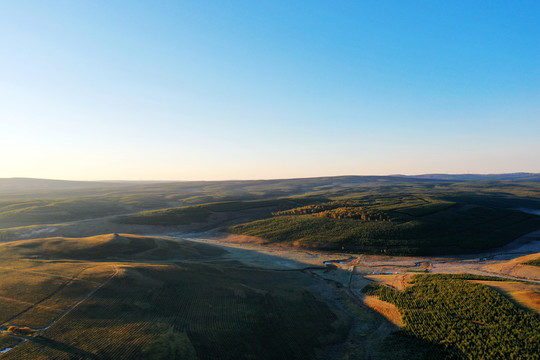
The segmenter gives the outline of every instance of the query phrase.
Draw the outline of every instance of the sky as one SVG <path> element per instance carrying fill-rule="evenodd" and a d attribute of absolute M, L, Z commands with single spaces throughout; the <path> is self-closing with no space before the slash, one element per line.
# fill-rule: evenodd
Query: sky
<path fill-rule="evenodd" d="M 190 180 L 259 179 L 347 175 L 540 172 L 540 1 L 369 1 L 263 1 L 0 1 L 0 177 L 28 177 L 79 180 Z"/>

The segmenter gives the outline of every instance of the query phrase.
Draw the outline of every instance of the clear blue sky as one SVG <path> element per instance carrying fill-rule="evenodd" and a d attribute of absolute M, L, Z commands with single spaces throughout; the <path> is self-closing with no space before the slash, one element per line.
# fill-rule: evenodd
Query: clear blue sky
<path fill-rule="evenodd" d="M 0 1 L 0 177 L 32 177 L 73 179 L 252 179 L 354 174 L 491 173 L 525 171 L 540 172 L 540 1 L 136 1 L 16 1 Z"/>

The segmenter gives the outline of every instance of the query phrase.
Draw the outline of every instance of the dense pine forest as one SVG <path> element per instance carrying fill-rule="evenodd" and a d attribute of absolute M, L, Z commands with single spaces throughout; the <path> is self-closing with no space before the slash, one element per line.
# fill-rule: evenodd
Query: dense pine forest
<path fill-rule="evenodd" d="M 462 359 L 537 359 L 540 352 L 540 317 L 536 314 L 520 309 L 506 298 L 488 287 L 470 282 L 465 279 L 486 279 L 486 277 L 432 274 L 434 275 L 416 275 L 412 281 L 412 285 L 400 292 L 380 284 L 371 284 L 363 290 L 366 294 L 378 296 L 381 300 L 389 302 L 397 306 L 401 312 L 407 333 L 422 340 L 441 345 L 443 349 L 436 358 Z"/>

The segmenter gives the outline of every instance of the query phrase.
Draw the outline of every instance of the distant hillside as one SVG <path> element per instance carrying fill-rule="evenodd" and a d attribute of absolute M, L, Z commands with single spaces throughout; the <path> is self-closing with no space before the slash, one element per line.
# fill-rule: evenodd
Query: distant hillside
<path fill-rule="evenodd" d="M 465 181 L 397 176 L 341 176 L 331 177 L 245 181 L 147 182 L 110 183 L 106 182 L 69 182 L 29 179 L 21 179 L 18 186 L 34 189 L 47 187 L 65 189 L 20 193 L 0 193 L 0 240 L 5 241 L 23 238 L 40 237 L 52 228 L 57 236 L 84 236 L 114 232 L 144 233 L 191 232 L 218 230 L 237 225 L 235 232 L 262 237 L 272 241 L 295 243 L 329 249 L 374 252 L 384 251 L 398 253 L 452 253 L 501 246 L 523 234 L 540 228 L 535 222 L 539 217 L 514 211 L 518 209 L 531 213 L 540 212 L 540 181 L 496 180 Z M 338 202 L 317 211 L 297 208 L 320 205 L 332 202 Z M 536 175 L 518 174 L 507 175 L 531 180 Z M 272 217 L 272 212 L 283 212 L 282 216 Z M 4 179 L 4 189 L 13 181 Z M 246 224 L 256 219 L 262 222 Z"/>
<path fill-rule="evenodd" d="M 459 181 L 526 181 L 540 181 L 540 174 L 534 173 L 521 172 L 519 173 L 493 174 L 435 174 L 413 175 L 408 175 L 404 177 L 418 179 L 446 180 Z"/>
<path fill-rule="evenodd" d="M 540 181 L 540 174 L 530 173 L 514 173 L 512 174 L 435 174 L 413 175 L 371 176 L 345 176 L 260 180 L 197 181 L 76 181 L 22 178 L 0 178 L 0 196 L 8 197 L 31 195 L 48 196 L 69 196 L 80 195 L 101 194 L 108 191 L 132 193 L 152 192 L 189 193 L 203 192 L 208 193 L 218 193 L 227 199 L 219 200 L 238 200 L 237 196 L 249 194 L 253 198 L 255 194 L 273 197 L 331 190 L 336 191 L 367 186 L 374 187 L 397 186 L 449 185 L 453 182 L 500 181 Z"/>
<path fill-rule="evenodd" d="M 0 178 L 0 194 L 13 194 L 36 193 L 41 193 L 52 192 L 62 190 L 77 190 L 103 188 L 104 187 L 113 188 L 130 184 L 123 182 L 108 182 L 86 181 L 51 180 L 47 179 L 21 178 Z"/>

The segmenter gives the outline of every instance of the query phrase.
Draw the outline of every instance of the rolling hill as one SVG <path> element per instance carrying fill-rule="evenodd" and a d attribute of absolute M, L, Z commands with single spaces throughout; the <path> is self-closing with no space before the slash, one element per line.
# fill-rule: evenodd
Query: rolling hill
<path fill-rule="evenodd" d="M 129 261 L 142 260 L 168 260 L 203 259 L 212 258 L 223 255 L 226 251 L 214 246 L 204 244 L 188 242 L 181 242 L 167 239 L 126 234 L 108 234 L 84 238 L 49 238 L 18 241 L 4 244 L 1 248 L 0 259 L 12 259 L 17 257 L 38 260 L 66 259 L 75 260 L 114 261 L 125 260 Z"/>
<path fill-rule="evenodd" d="M 32 192 L 36 185 L 28 185 L 25 194 L 0 195 L 0 241 L 42 237 L 43 235 L 72 237 L 114 232 L 146 234 L 189 233 L 213 230 L 221 231 L 227 229 L 233 233 L 257 236 L 273 243 L 309 248 L 358 252 L 398 254 L 441 254 L 474 252 L 503 245 L 526 233 L 539 229 L 538 217 L 515 209 L 521 209 L 533 213 L 540 208 L 540 182 L 533 180 L 536 174 L 504 174 L 500 175 L 462 175 L 409 177 L 399 176 L 350 176 L 249 181 L 234 181 L 134 183 L 111 184 L 105 183 L 64 184 L 54 181 L 49 193 L 36 196 Z M 285 212 L 309 206 L 321 206 L 336 201 L 352 201 L 358 204 L 307 214 Z M 46 180 L 31 180 L 37 183 L 44 188 L 48 184 Z M 21 180 L 21 189 L 28 182 Z M 85 187 L 77 190 L 74 186 Z"/>
<path fill-rule="evenodd" d="M 284 272 L 248 267 L 227 257 L 227 252 L 219 247 L 185 241 L 123 234 L 109 234 L 85 238 L 45 238 L 0 244 L 0 350 L 2 359 L 252 359 L 326 359 L 330 346 L 345 340 L 351 324 L 350 317 L 321 299 L 320 295 L 314 292 L 316 281 L 301 271 Z"/>

